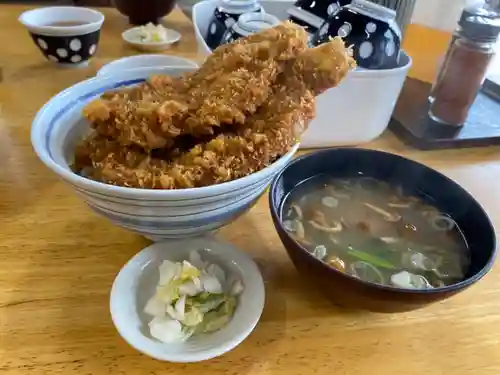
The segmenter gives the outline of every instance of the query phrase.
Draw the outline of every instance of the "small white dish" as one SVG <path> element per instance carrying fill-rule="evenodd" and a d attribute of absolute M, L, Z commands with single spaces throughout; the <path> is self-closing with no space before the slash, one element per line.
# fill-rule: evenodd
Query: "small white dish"
<path fill-rule="evenodd" d="M 145 54 L 141 55 L 131 56 L 115 60 L 101 67 L 101 69 L 95 74 L 99 77 L 112 75 L 119 72 L 149 68 L 147 69 L 156 68 L 197 68 L 199 67 L 197 63 L 191 60 L 171 55 L 159 54 Z"/>
<path fill-rule="evenodd" d="M 158 52 L 163 51 L 167 49 L 174 43 L 178 42 L 181 38 L 181 34 L 175 30 L 169 29 L 165 29 L 167 34 L 167 38 L 163 41 L 159 42 L 143 42 L 139 40 L 137 36 L 141 30 L 141 26 L 137 26 L 139 27 L 134 27 L 127 30 L 122 33 L 122 37 L 124 41 L 140 51 L 153 52 Z"/>
<path fill-rule="evenodd" d="M 231 245 L 208 236 L 189 239 L 156 243 L 146 248 L 133 257 L 121 270 L 115 280 L 111 291 L 110 308 L 113 322 L 120 335 L 133 347 L 139 351 L 158 360 L 186 363 L 207 360 L 221 355 L 231 350 L 241 343 L 253 330 L 259 320 L 263 310 L 265 297 L 264 283 L 259 269 L 251 258 Z M 209 249 L 199 253 L 202 257 L 220 266 L 226 273 L 234 275 L 242 281 L 244 289 L 238 300 L 238 306 L 230 323 L 217 332 L 190 337 L 185 343 L 165 344 L 151 337 L 148 328 L 148 322 L 152 319 L 143 312 L 146 303 L 154 293 L 158 280 L 158 266 L 165 260 L 179 261 L 187 259 L 190 250 Z"/>

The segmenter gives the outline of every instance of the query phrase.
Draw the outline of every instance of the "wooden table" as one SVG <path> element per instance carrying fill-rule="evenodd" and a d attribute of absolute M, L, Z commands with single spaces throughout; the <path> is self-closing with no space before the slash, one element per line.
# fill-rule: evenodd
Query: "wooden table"
<path fill-rule="evenodd" d="M 235 350 L 219 358 L 203 363 L 186 365 L 162 363 L 137 353 L 120 338 L 113 327 L 108 310 L 109 290 L 115 275 L 128 259 L 148 244 L 146 240 L 116 227 L 92 213 L 72 191 L 38 161 L 30 145 L 30 123 L 38 109 L 53 95 L 70 85 L 94 74 L 100 64 L 132 52 L 121 43 L 119 34 L 126 26 L 125 18 L 112 9 L 107 9 L 99 51 L 89 68 L 78 70 L 61 69 L 44 60 L 26 32 L 16 20 L 23 6 L 0 6 L 0 65 L 3 69 L 3 80 L 0 84 L 0 374 L 128 374 L 174 374 L 331 375 L 429 375 L 500 375 L 500 270 L 498 266 L 478 285 L 447 301 L 416 312 L 394 315 L 383 315 L 336 308 L 314 291 L 308 290 L 288 259 L 272 226 L 265 197 L 246 215 L 222 231 L 222 236 L 252 254 L 261 267 L 267 286 L 267 301 L 261 321 L 252 335 Z M 500 228 L 500 147 L 451 151 L 422 152 L 409 149 L 389 133 L 366 147 L 386 150 L 412 158 L 436 168 L 462 184 L 486 207 L 496 225 Z M 429 80 L 433 77 L 437 58 L 443 51 L 449 36 L 412 26 L 407 37 L 407 50 L 413 55 L 416 65 L 411 73 Z M 188 21 L 177 11 L 167 18 L 168 25 L 183 32 L 183 40 L 171 52 L 191 58 L 196 58 L 195 40 Z"/>

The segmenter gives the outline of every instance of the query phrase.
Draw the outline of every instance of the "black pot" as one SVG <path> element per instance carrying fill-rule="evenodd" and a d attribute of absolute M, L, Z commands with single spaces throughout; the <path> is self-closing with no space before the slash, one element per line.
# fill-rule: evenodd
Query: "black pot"
<path fill-rule="evenodd" d="M 158 24 L 164 16 L 168 15 L 174 8 L 176 1 L 174 0 L 150 0 L 146 1 L 138 0 L 113 0 L 114 4 L 118 11 L 129 18 L 129 22 L 134 25 L 143 25 L 149 23 Z"/>

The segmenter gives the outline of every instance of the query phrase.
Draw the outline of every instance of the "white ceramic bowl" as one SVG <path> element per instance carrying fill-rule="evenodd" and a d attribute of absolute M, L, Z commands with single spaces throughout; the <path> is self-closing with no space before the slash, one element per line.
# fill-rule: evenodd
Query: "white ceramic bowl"
<path fill-rule="evenodd" d="M 98 45 L 100 32 L 101 27 L 104 21 L 104 15 L 98 11 L 88 8 L 65 6 L 51 7 L 39 8 L 27 11 L 21 14 L 19 20 L 28 30 L 34 42 L 48 60 L 67 66 L 82 66 L 96 53 Z"/>
<path fill-rule="evenodd" d="M 109 185 L 91 180 L 73 173 L 68 165 L 72 162 L 74 148 L 77 141 L 89 131 L 89 123 L 81 117 L 81 111 L 84 105 L 104 92 L 118 87 L 134 85 L 143 81 L 152 74 L 159 73 L 177 75 L 190 70 L 189 68 L 167 68 L 138 72 L 125 72 L 108 77 L 93 78 L 70 87 L 57 95 L 41 108 L 33 122 L 31 136 L 33 146 L 41 161 L 73 187 L 76 193 L 83 198 L 92 210 L 122 227 L 141 234 L 154 240 L 197 235 L 218 229 L 250 209 L 264 192 L 275 175 L 280 172 L 293 157 L 298 148 L 298 144 L 289 152 L 267 168 L 240 179 L 221 184 L 200 188 L 172 190 L 152 190 L 128 188 Z"/>
<path fill-rule="evenodd" d="M 167 36 L 166 40 L 159 42 L 144 42 L 137 40 L 137 36 L 139 29 L 143 26 L 137 26 L 127 30 L 122 33 L 122 39 L 127 43 L 135 48 L 140 51 L 151 52 L 160 52 L 168 49 L 173 44 L 177 42 L 181 39 L 181 34 L 174 30 L 170 29 L 166 29 Z"/>
<path fill-rule="evenodd" d="M 115 60 L 101 67 L 101 68 L 96 75 L 100 77 L 105 76 L 109 76 L 126 71 L 139 69 L 172 68 L 197 68 L 198 64 L 191 60 L 177 56 L 162 54 L 142 54 L 140 55 L 130 56 Z"/>
<path fill-rule="evenodd" d="M 337 88 L 329 89 L 317 97 L 316 116 L 301 139 L 301 148 L 310 148 L 363 144 L 377 138 L 387 127 L 412 62 L 410 57 L 403 53 L 399 66 L 393 69 L 375 70 L 357 69 L 351 72 Z M 213 12 L 218 4 L 217 0 L 207 0 L 195 4 L 193 8 L 193 21 L 199 54 L 203 57 L 213 53 L 204 40 Z M 278 1 L 262 0 L 261 3 L 266 12 L 275 16 L 280 20 L 284 20 L 288 18 L 287 10 L 293 5 L 293 1 Z"/>
<path fill-rule="evenodd" d="M 156 359 L 174 362 L 198 362 L 219 356 L 231 350 L 243 341 L 253 330 L 260 318 L 264 306 L 265 294 L 264 284 L 259 269 L 250 257 L 228 244 L 206 237 L 195 239 L 158 243 L 148 247 L 137 254 L 124 266 L 116 278 L 111 291 L 110 307 L 113 323 L 122 337 L 133 347 L 139 351 Z M 187 259 L 190 251 L 200 249 L 210 249 L 201 253 L 202 257 L 221 266 L 226 273 L 236 276 L 242 281 L 245 288 L 238 301 L 238 306 L 232 319 L 228 325 L 219 331 L 207 335 L 193 336 L 184 343 L 167 344 L 159 342 L 150 336 L 147 325 L 151 318 L 143 312 L 146 302 L 154 293 L 158 280 L 158 267 L 163 260 L 181 261 Z"/>

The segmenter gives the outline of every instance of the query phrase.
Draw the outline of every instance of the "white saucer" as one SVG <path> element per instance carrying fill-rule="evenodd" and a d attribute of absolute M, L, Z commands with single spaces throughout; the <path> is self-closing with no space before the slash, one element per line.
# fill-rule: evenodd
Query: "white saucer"
<path fill-rule="evenodd" d="M 167 34 L 167 40 L 160 42 L 142 42 L 137 40 L 136 37 L 141 26 L 137 26 L 129 29 L 122 33 L 122 37 L 124 41 L 137 49 L 141 51 L 152 52 L 158 52 L 163 51 L 167 49 L 174 43 L 178 42 L 181 38 L 181 34 L 175 30 L 169 29 L 165 29 Z"/>
<path fill-rule="evenodd" d="M 199 67 L 197 63 L 191 60 L 176 56 L 161 54 L 147 54 L 143 55 L 130 56 L 113 61 L 101 67 L 101 69 L 95 74 L 99 77 L 108 76 L 119 72 L 142 69 L 161 68 L 197 68 Z"/>
<path fill-rule="evenodd" d="M 235 348 L 252 332 L 259 320 L 263 310 L 265 297 L 264 283 L 259 269 L 250 256 L 227 243 L 219 241 L 210 236 L 156 243 L 146 248 L 133 257 L 121 270 L 113 283 L 110 299 L 110 309 L 113 322 L 120 335 L 133 347 L 139 351 L 156 359 L 173 362 L 196 362 L 210 359 L 221 355 Z M 150 317 L 143 313 L 146 302 L 154 293 L 158 280 L 158 266 L 165 260 L 179 261 L 187 259 L 192 250 L 201 250 L 200 255 L 211 262 L 217 264 L 228 274 L 235 275 L 244 284 L 244 289 L 239 298 L 235 313 L 228 325 L 217 332 L 190 337 L 185 343 L 166 344 L 152 338 L 147 327 Z"/>

